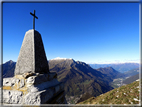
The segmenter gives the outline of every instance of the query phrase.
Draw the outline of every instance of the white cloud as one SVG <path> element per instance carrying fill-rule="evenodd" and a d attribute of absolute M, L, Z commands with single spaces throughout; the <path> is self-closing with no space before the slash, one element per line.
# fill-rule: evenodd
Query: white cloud
<path fill-rule="evenodd" d="M 71 58 L 63 58 L 57 57 L 53 59 L 50 60 L 62 60 L 73 59 Z"/>

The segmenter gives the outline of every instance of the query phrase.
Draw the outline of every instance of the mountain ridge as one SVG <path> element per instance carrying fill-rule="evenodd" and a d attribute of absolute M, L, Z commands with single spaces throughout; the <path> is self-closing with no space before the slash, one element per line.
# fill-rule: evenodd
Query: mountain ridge
<path fill-rule="evenodd" d="M 134 75 L 128 78 L 123 81 L 124 84 L 129 84 L 137 80 L 138 78 L 139 80 L 139 74 L 135 74 L 137 75 Z"/>
<path fill-rule="evenodd" d="M 126 72 L 123 73 L 128 77 L 135 76 L 133 75 L 139 74 L 139 68 L 135 68 Z"/>
<path fill-rule="evenodd" d="M 116 64 L 89 64 L 92 68 L 97 69 L 101 67 L 111 67 L 120 72 L 123 73 L 135 68 L 138 68 L 140 64 L 138 63 L 120 63 Z"/>
<path fill-rule="evenodd" d="M 15 62 L 11 60 L 8 61 L 1 65 L 3 70 L 3 74 L 2 72 L 3 76 L 3 78 L 8 77 L 13 77 L 14 75 L 14 73 L 16 62 Z"/>
<path fill-rule="evenodd" d="M 113 68 L 111 67 L 106 67 L 102 68 L 95 69 L 97 70 L 104 74 L 105 74 L 112 79 L 119 78 L 124 78 L 125 76 L 123 73 L 119 72 Z"/>
<path fill-rule="evenodd" d="M 91 66 L 83 62 L 77 61 L 75 61 L 72 59 L 68 60 L 49 60 L 49 64 L 50 72 L 57 72 L 58 78 L 59 81 L 65 83 L 65 87 L 66 97 L 67 99 L 71 98 L 68 96 L 74 96 L 78 97 L 86 92 L 93 96 L 97 96 L 110 90 L 113 89 L 109 84 L 110 79 L 107 77 L 106 76 L 108 75 L 103 74 L 100 72 L 90 67 Z"/>

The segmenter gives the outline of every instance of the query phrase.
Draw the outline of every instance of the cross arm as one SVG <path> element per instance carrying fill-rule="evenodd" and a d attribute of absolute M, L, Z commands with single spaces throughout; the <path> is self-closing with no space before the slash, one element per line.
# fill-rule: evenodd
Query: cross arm
<path fill-rule="evenodd" d="M 36 15 L 30 12 L 30 14 L 36 18 L 37 19 L 39 18 L 36 16 L 34 16 Z"/>

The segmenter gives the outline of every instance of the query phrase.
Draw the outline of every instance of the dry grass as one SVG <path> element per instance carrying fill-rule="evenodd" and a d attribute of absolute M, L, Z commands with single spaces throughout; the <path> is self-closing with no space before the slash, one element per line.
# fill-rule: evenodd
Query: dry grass
<path fill-rule="evenodd" d="M 115 89 L 108 92 L 97 97 L 96 98 L 92 97 L 78 104 L 139 104 L 139 81 L 136 81 L 132 83 L 121 87 Z"/>

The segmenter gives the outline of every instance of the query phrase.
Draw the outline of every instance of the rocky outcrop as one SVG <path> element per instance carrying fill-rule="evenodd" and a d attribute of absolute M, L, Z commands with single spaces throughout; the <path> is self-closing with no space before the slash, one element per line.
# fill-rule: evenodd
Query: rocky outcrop
<path fill-rule="evenodd" d="M 4 78 L 3 81 L 3 103 L 10 104 L 14 104 L 31 105 L 50 104 L 61 104 L 59 103 L 63 104 L 67 102 L 66 101 L 64 95 L 64 87 L 63 83 L 58 82 L 57 79 L 57 75 L 56 73 L 42 74 L 36 73 L 31 75 L 29 72 L 30 76 L 24 76 L 27 74 L 20 75 L 16 75 L 12 78 Z"/>

